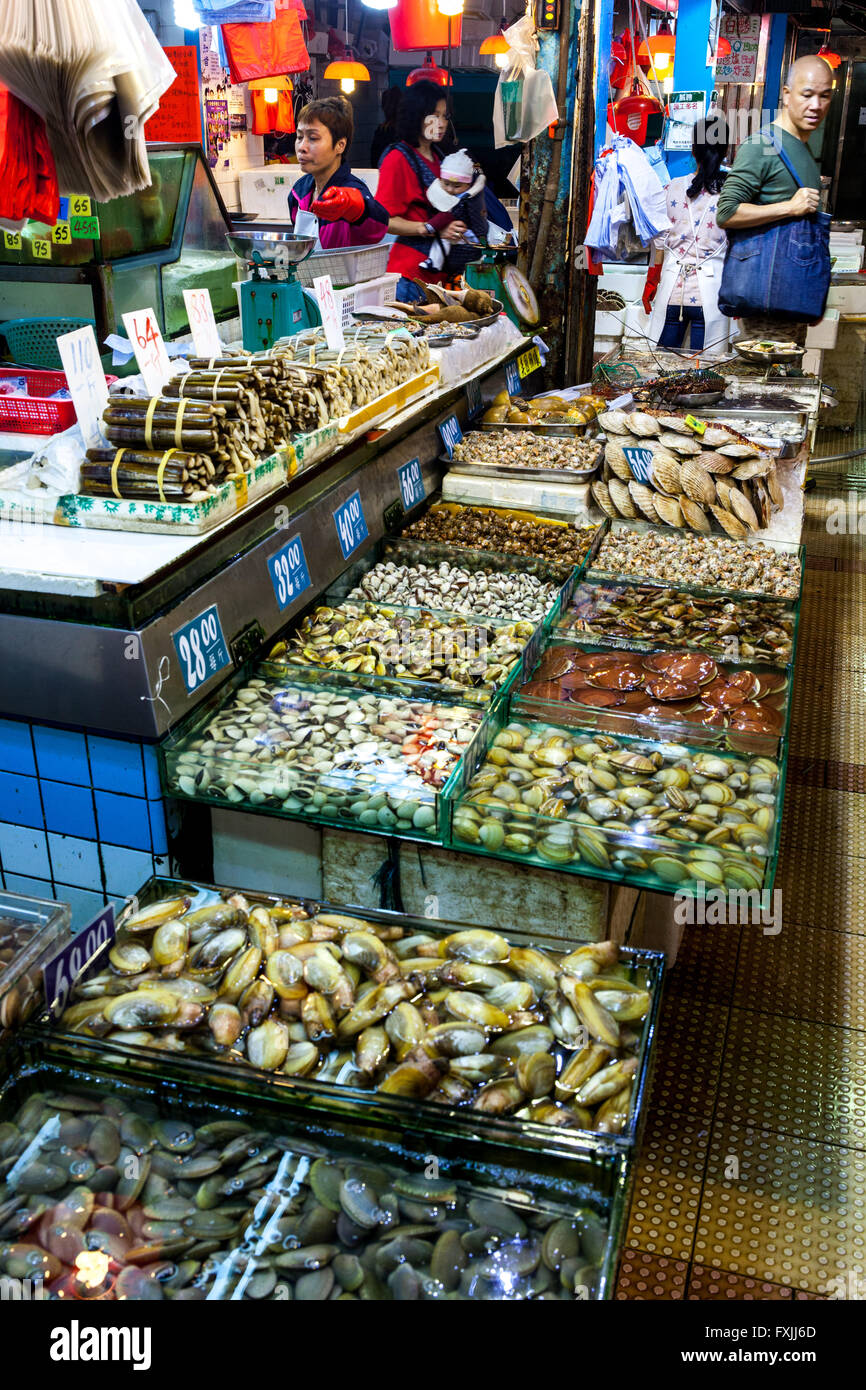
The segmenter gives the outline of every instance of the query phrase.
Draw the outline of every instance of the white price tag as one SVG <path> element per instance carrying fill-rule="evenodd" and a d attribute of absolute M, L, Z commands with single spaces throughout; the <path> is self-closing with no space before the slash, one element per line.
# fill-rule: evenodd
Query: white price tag
<path fill-rule="evenodd" d="M 108 398 L 108 388 L 99 355 L 98 347 L 93 327 L 89 325 L 57 337 L 57 344 L 66 378 L 86 447 L 99 447 L 103 442 L 100 426 Z"/>
<path fill-rule="evenodd" d="M 214 315 L 209 289 L 184 290 L 183 295 L 196 354 L 201 357 L 209 358 L 221 356 L 223 351 Z"/>
<path fill-rule="evenodd" d="M 341 315 L 341 308 L 336 300 L 330 276 L 322 276 L 313 279 L 313 287 L 321 313 L 328 346 L 332 351 L 341 351 L 345 346 Z"/>
<path fill-rule="evenodd" d="M 172 372 L 171 366 L 154 310 L 149 308 L 122 315 L 123 323 L 129 338 L 147 390 L 152 396 L 158 396 Z"/>

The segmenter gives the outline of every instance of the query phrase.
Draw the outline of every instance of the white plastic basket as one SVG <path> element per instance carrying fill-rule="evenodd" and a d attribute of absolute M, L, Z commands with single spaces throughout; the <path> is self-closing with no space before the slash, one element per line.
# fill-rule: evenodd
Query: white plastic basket
<path fill-rule="evenodd" d="M 372 246 L 352 247 L 317 251 L 297 265 L 300 280 L 306 287 L 311 287 L 315 277 L 329 275 L 335 289 L 349 286 L 378 277 L 385 272 L 391 247 L 389 243 L 378 243 Z"/>
<path fill-rule="evenodd" d="M 341 306 L 341 320 L 344 330 L 354 325 L 356 321 L 352 317 L 354 311 L 369 307 L 380 307 L 390 300 L 393 300 L 399 275 L 395 273 L 386 273 L 375 278 L 350 287 L 344 290 L 335 292 L 335 297 Z"/>

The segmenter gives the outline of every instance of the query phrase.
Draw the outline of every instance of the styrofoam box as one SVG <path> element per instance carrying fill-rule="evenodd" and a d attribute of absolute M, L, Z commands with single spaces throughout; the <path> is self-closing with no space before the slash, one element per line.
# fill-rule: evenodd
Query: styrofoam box
<path fill-rule="evenodd" d="M 852 313 L 859 314 L 866 313 L 866 277 L 862 284 L 831 285 L 828 293 L 827 306 L 836 309 L 842 313 Z"/>
<path fill-rule="evenodd" d="M 618 293 L 629 303 L 640 301 L 647 273 L 647 265 L 624 265 L 616 263 L 603 263 L 603 272 L 598 281 L 598 287 Z"/>
<path fill-rule="evenodd" d="M 805 342 L 806 348 L 827 350 L 835 348 L 838 335 L 840 315 L 838 309 L 828 308 L 822 320 L 818 324 L 808 327 Z"/>

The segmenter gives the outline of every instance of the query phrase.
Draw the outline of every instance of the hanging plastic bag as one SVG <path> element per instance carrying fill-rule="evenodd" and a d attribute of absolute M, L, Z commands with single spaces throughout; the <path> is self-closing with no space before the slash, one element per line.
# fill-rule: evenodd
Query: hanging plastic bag
<path fill-rule="evenodd" d="M 497 85 L 494 102 L 494 140 L 496 149 L 513 142 L 528 142 L 560 119 L 552 82 L 547 71 L 535 67 L 538 45 L 534 21 L 530 16 L 524 16 L 503 32 L 511 50 L 512 66 L 502 74 Z"/>

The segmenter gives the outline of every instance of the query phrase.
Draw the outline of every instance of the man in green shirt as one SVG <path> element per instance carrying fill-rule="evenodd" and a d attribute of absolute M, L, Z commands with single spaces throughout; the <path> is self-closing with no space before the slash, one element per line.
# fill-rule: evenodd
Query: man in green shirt
<path fill-rule="evenodd" d="M 799 189 L 771 142 L 760 132 L 749 137 L 738 149 L 734 164 L 718 198 L 717 224 L 729 230 L 742 229 L 754 230 L 788 218 L 804 217 L 818 209 L 820 200 L 820 171 L 808 147 L 808 139 L 824 120 L 832 98 L 833 84 L 832 68 L 822 59 L 816 56 L 799 58 L 789 70 L 782 94 L 782 112 L 771 126 L 804 186 Z M 740 320 L 743 338 L 780 338 L 804 343 L 807 326 L 763 318 L 744 318 Z"/>

